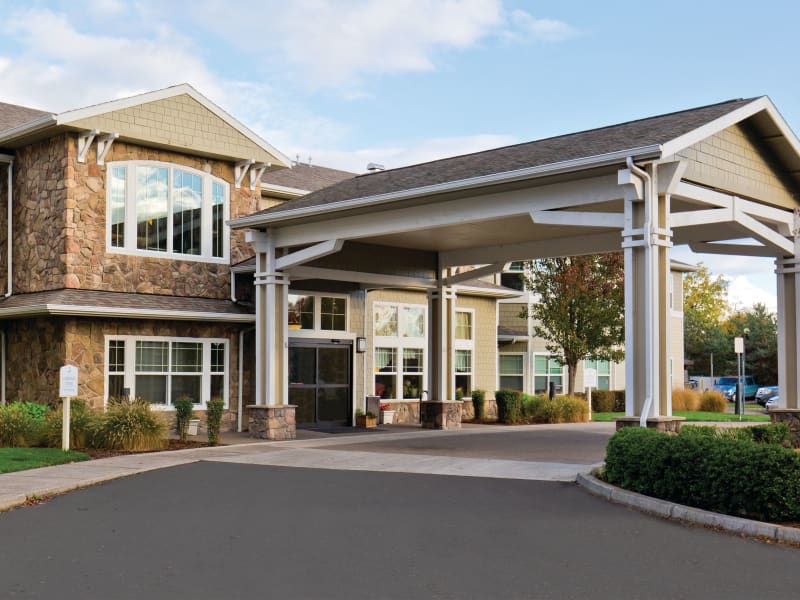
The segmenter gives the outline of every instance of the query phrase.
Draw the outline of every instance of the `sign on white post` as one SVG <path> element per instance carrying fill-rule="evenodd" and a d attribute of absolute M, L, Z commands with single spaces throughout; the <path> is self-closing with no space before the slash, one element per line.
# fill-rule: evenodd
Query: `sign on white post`
<path fill-rule="evenodd" d="M 584 386 L 591 388 L 597 388 L 597 370 L 593 368 L 585 368 L 584 371 Z"/>
<path fill-rule="evenodd" d="M 735 337 L 734 340 L 734 345 L 735 353 L 738 354 L 742 354 L 744 351 L 744 338 L 742 337 Z"/>
<path fill-rule="evenodd" d="M 59 391 L 59 395 L 63 402 L 62 428 L 62 450 L 69 450 L 70 442 L 70 398 L 78 395 L 78 371 L 77 367 L 70 365 L 66 365 L 60 368 Z"/>

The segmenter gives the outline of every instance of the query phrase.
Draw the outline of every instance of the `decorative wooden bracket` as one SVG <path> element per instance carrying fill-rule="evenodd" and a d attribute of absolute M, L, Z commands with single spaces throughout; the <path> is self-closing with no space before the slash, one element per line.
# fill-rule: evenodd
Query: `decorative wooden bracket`
<path fill-rule="evenodd" d="M 99 134 L 99 130 L 94 129 L 85 131 L 79 134 L 78 141 L 78 154 L 77 159 L 79 163 L 85 163 L 89 149 L 96 136 Z"/>
<path fill-rule="evenodd" d="M 101 136 L 97 140 L 97 165 L 103 165 L 106 156 L 115 140 L 119 137 L 119 133 L 115 132 Z"/>
<path fill-rule="evenodd" d="M 235 188 L 238 189 L 241 187 L 241 183 L 251 166 L 256 163 L 254 159 L 248 159 L 235 163 L 234 171 L 235 179 Z"/>
<path fill-rule="evenodd" d="M 253 163 L 249 170 L 250 182 L 249 190 L 255 190 L 257 183 L 261 178 L 265 169 L 271 166 L 271 163 L 265 162 L 260 162 L 256 163 Z"/>

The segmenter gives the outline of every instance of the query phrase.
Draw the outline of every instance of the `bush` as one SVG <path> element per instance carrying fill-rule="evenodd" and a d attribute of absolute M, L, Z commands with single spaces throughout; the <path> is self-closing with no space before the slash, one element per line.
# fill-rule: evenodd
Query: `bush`
<path fill-rule="evenodd" d="M 485 416 L 485 390 L 472 390 L 471 396 L 474 412 L 474 420 L 478 421 L 482 420 Z"/>
<path fill-rule="evenodd" d="M 673 389 L 671 394 L 673 411 L 696 411 L 700 409 L 700 394 L 694 390 L 688 389 Z"/>
<path fill-rule="evenodd" d="M 792 438 L 791 431 L 787 425 L 783 423 L 774 423 L 755 426 L 725 429 L 720 432 L 720 436 L 732 439 L 749 441 L 762 444 L 781 446 L 789 448 L 792 446 Z"/>
<path fill-rule="evenodd" d="M 524 404 L 525 408 L 524 413 L 527 419 L 532 422 L 550 424 L 561 423 L 584 422 L 588 420 L 588 403 L 583 399 L 570 396 L 558 396 L 551 400 L 548 396 L 536 396 L 528 398 Z"/>
<path fill-rule="evenodd" d="M 713 412 L 722 413 L 726 412 L 727 406 L 727 402 L 720 392 L 706 390 L 701 395 L 699 403 L 699 410 L 709 412 Z"/>
<path fill-rule="evenodd" d="M 75 399 L 70 402 L 70 448 L 86 448 L 90 446 L 90 442 L 98 417 L 89 408 L 84 401 Z M 44 443 L 49 447 L 60 448 L 62 443 L 63 410 L 60 406 L 48 413 L 44 424 L 43 433 Z"/>
<path fill-rule="evenodd" d="M 222 399 L 216 398 L 209 401 L 207 405 L 207 432 L 209 445 L 216 446 L 219 441 L 221 421 L 223 413 L 224 403 Z"/>
<path fill-rule="evenodd" d="M 584 422 L 588 421 L 589 408 L 587 402 L 582 399 L 570 396 L 556 397 L 555 401 L 559 406 L 559 412 L 560 422 L 565 423 L 569 423 Z"/>
<path fill-rule="evenodd" d="M 606 477 L 608 482 L 632 491 L 683 504 L 726 514 L 779 522 L 800 520 L 800 456 L 791 449 L 718 435 L 712 435 L 702 428 L 692 428 L 678 435 L 669 435 L 645 428 L 628 427 L 619 431 L 609 440 L 606 459 Z"/>
<path fill-rule="evenodd" d="M 546 401 L 547 397 L 543 395 L 539 395 L 531 396 L 526 394 L 522 394 L 521 399 L 521 413 L 522 417 L 533 422 L 536 416 L 541 413 L 541 409 L 542 403 Z"/>
<path fill-rule="evenodd" d="M 42 424 L 41 419 L 34 418 L 29 410 L 18 402 L 7 405 L 0 405 L 0 447 L 27 447 L 36 445 L 40 442 Z"/>
<path fill-rule="evenodd" d="M 144 451 L 162 449 L 166 442 L 166 426 L 156 413 L 152 413 L 149 402 L 137 399 L 129 403 L 125 402 L 109 407 L 106 412 L 99 416 L 91 442 L 91 446 L 113 450 L 136 451 Z"/>
<path fill-rule="evenodd" d="M 498 417 L 498 422 L 503 423 L 516 423 L 521 421 L 521 396 L 520 392 L 513 390 L 498 390 L 494 393 L 497 405 Z"/>
<path fill-rule="evenodd" d="M 182 396 L 175 401 L 176 417 L 176 430 L 181 441 L 186 441 L 188 436 L 189 421 L 194 417 L 193 407 L 194 403 L 191 397 L 187 396 Z"/>
<path fill-rule="evenodd" d="M 33 402 L 14 402 L 11 406 L 16 406 L 27 412 L 30 417 L 37 421 L 43 423 L 50 412 L 50 407 L 44 404 Z"/>
<path fill-rule="evenodd" d="M 592 408 L 593 412 L 625 412 L 625 395 L 624 391 L 618 390 L 592 390 Z"/>

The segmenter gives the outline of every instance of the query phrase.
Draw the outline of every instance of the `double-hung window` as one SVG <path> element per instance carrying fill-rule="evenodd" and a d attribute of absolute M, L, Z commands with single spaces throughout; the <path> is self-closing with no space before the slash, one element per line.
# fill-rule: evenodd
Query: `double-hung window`
<path fill-rule="evenodd" d="M 386 399 L 419 399 L 425 383 L 426 335 L 426 307 L 421 305 L 393 304 L 376 302 L 373 306 L 373 327 L 374 353 L 373 358 L 375 394 Z"/>
<path fill-rule="evenodd" d="M 171 338 L 126 336 L 114 336 L 107 339 L 107 397 L 120 397 L 126 387 L 132 398 L 141 398 L 157 406 L 172 407 L 177 399 L 188 396 L 197 405 L 204 407 L 211 398 L 222 398 L 227 407 L 228 347 L 226 339 Z"/>
<path fill-rule="evenodd" d="M 516 390 L 522 392 L 524 391 L 524 355 L 519 353 L 506 353 L 498 355 L 499 389 L 505 389 Z"/>
<path fill-rule="evenodd" d="M 228 259 L 229 232 L 224 223 L 229 215 L 229 186 L 227 182 L 202 171 L 182 166 L 152 161 L 124 161 L 109 163 L 107 191 L 108 203 L 108 225 L 107 246 L 112 251 L 155 256 L 166 255 L 182 259 L 223 262 Z"/>
<path fill-rule="evenodd" d="M 456 400 L 471 394 L 473 387 L 474 365 L 474 320 L 475 314 L 473 310 L 460 310 L 455 311 L 455 374 Z"/>

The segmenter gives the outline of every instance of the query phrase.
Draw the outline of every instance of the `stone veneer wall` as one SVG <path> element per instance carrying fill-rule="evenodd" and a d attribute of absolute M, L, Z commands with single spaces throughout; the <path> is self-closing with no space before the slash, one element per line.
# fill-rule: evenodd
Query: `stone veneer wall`
<path fill-rule="evenodd" d="M 236 428 L 239 377 L 238 366 L 238 348 L 240 325 L 173 321 L 141 320 L 102 320 L 82 318 L 68 318 L 63 321 L 64 353 L 58 366 L 67 362 L 79 368 L 79 396 L 96 409 L 104 407 L 105 383 L 105 335 L 140 335 L 174 337 L 223 338 L 228 339 L 228 407 L 223 417 L 223 430 Z M 244 396 L 244 405 L 250 401 Z M 196 411 L 202 416 L 205 411 Z M 59 375 L 56 368 L 55 379 Z M 245 373 L 246 381 L 250 373 Z"/>
<path fill-rule="evenodd" d="M 66 269 L 65 230 L 65 213 L 70 184 L 66 181 L 65 174 L 67 151 L 66 135 L 60 135 L 44 141 L 34 143 L 16 151 L 13 171 L 13 227 L 14 293 L 63 288 Z M 7 285 L 7 234 L 7 169 L 1 167 L 0 212 L 0 266 L 0 285 L 4 290 Z"/>
<path fill-rule="evenodd" d="M 7 376 L 6 397 L 8 402 L 19 401 L 53 404 L 58 400 L 59 382 L 59 369 L 64 363 L 64 320 L 59 318 L 36 318 L 5 322 L 4 327 L 7 335 L 6 372 Z"/>
<path fill-rule="evenodd" d="M 106 165 L 97 165 L 94 145 L 85 163 L 77 163 L 77 134 L 67 138 L 66 185 L 69 191 L 66 207 L 66 273 L 63 287 L 99 290 L 217 298 L 228 298 L 230 293 L 229 265 L 171 258 L 154 258 L 106 252 L 106 180 L 109 164 L 116 161 L 149 160 L 181 165 L 209 173 L 230 183 L 230 217 L 234 218 L 260 210 L 264 202 L 261 198 L 260 190 L 250 191 L 246 185 L 237 190 L 233 185 L 233 163 L 191 156 L 171 151 L 120 142 L 115 142 L 105 160 Z M 238 231 L 231 234 L 231 263 L 235 264 L 252 256 L 252 249 L 244 241 L 244 232 Z"/>

